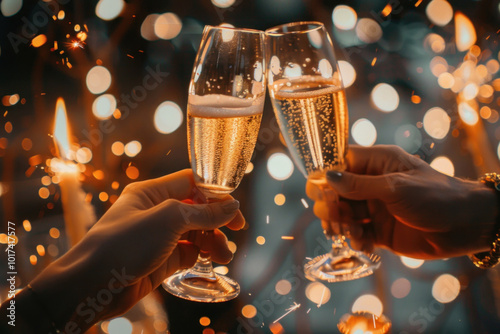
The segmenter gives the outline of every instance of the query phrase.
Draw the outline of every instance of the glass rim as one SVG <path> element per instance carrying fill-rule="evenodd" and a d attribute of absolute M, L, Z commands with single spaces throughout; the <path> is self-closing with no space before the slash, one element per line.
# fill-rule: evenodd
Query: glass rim
<path fill-rule="evenodd" d="M 205 25 L 204 28 L 204 30 L 211 29 L 230 30 L 231 31 L 245 33 L 251 33 L 260 34 L 264 33 L 263 31 L 255 29 L 247 28 L 241 28 L 233 27 L 221 26 Z"/>
<path fill-rule="evenodd" d="M 265 32 L 266 35 L 277 36 L 282 36 L 286 34 L 293 34 L 306 33 L 314 31 L 316 31 L 325 27 L 323 23 L 318 21 L 297 21 L 299 22 L 295 22 L 287 23 L 279 25 L 266 29 Z M 291 31 L 284 32 L 284 31 L 279 32 L 279 30 L 285 27 L 291 27 L 300 26 L 303 25 L 305 26 L 308 25 L 316 26 L 314 27 L 301 30 Z"/>

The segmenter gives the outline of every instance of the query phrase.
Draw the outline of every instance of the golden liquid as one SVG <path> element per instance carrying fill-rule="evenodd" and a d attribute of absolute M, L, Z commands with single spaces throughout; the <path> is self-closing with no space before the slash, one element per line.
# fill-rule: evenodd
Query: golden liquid
<path fill-rule="evenodd" d="M 257 139 L 262 113 L 231 117 L 213 117 L 199 116 L 198 112 L 192 113 L 193 106 L 188 104 L 187 122 L 188 126 L 188 141 L 191 166 L 194 172 L 197 187 L 208 197 L 215 197 L 230 193 L 237 187 L 244 175 L 247 165 L 251 158 Z"/>
<path fill-rule="evenodd" d="M 279 90 L 271 94 L 275 113 L 282 133 L 284 137 L 291 155 L 299 169 L 306 176 L 321 178 L 326 170 L 344 170 L 348 139 L 348 109 L 344 90 L 338 86 L 318 81 L 293 82 L 288 85 L 282 85 Z"/>

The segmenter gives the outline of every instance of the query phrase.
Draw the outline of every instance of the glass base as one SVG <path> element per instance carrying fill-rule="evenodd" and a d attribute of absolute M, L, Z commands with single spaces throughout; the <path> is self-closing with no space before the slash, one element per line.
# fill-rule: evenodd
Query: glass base
<path fill-rule="evenodd" d="M 232 279 L 228 277 L 214 273 L 214 277 L 203 277 L 193 273 L 191 269 L 179 271 L 165 280 L 162 285 L 166 291 L 178 297 L 188 300 L 200 302 L 213 303 L 228 301 L 237 297 L 241 291 L 238 283 Z"/>
<path fill-rule="evenodd" d="M 371 275 L 380 265 L 380 256 L 373 254 L 369 256 L 361 252 L 352 250 L 348 247 L 333 247 L 331 252 L 323 255 L 318 256 L 305 264 L 304 269 L 305 277 L 312 281 L 319 281 L 334 282 L 354 280 Z"/>

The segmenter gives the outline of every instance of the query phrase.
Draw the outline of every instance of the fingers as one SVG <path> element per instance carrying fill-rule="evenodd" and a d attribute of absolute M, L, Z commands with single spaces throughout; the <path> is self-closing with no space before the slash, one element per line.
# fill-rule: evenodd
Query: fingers
<path fill-rule="evenodd" d="M 338 192 L 341 197 L 353 200 L 360 200 L 379 199 L 385 202 L 391 201 L 394 197 L 395 185 L 400 182 L 399 173 L 383 175 L 361 175 L 348 172 L 341 172 L 329 171 L 327 174 L 327 178 L 328 184 Z"/>
<path fill-rule="evenodd" d="M 153 213 L 151 218 L 167 224 L 166 228 L 172 232 L 179 235 L 191 230 L 212 230 L 225 225 L 234 220 L 238 213 L 239 202 L 235 200 L 231 200 L 206 204 L 190 204 L 170 199 L 162 203 L 151 209 Z M 233 222 L 233 226 L 241 226 L 241 218 L 236 218 L 236 222 Z"/>
<path fill-rule="evenodd" d="M 394 145 L 377 145 L 370 147 L 365 147 L 354 145 L 350 145 L 347 155 L 348 165 L 348 171 L 356 174 L 379 175 L 396 172 L 402 172 L 414 169 L 426 163 L 418 158 L 409 154 L 399 147 Z"/>

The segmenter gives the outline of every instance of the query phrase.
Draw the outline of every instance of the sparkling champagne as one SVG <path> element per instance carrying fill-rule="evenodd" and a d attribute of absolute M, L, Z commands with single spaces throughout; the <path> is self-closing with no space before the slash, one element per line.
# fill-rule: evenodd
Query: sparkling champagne
<path fill-rule="evenodd" d="M 217 197 L 230 193 L 237 187 L 241 180 L 252 155 L 258 135 L 263 110 L 264 96 L 252 101 L 234 97 L 214 94 L 210 95 L 200 96 L 193 95 L 189 96 L 187 117 L 188 121 L 188 135 L 189 155 L 197 186 L 208 198 Z"/>
<path fill-rule="evenodd" d="M 274 87 L 279 88 L 270 94 L 281 131 L 284 135 L 288 148 L 296 164 L 303 174 L 313 179 L 322 179 L 326 170 L 344 170 L 348 139 L 348 111 L 345 93 L 341 85 L 337 85 L 313 78 L 306 79 L 302 76 L 301 80 L 293 81 L 275 82 Z"/>

